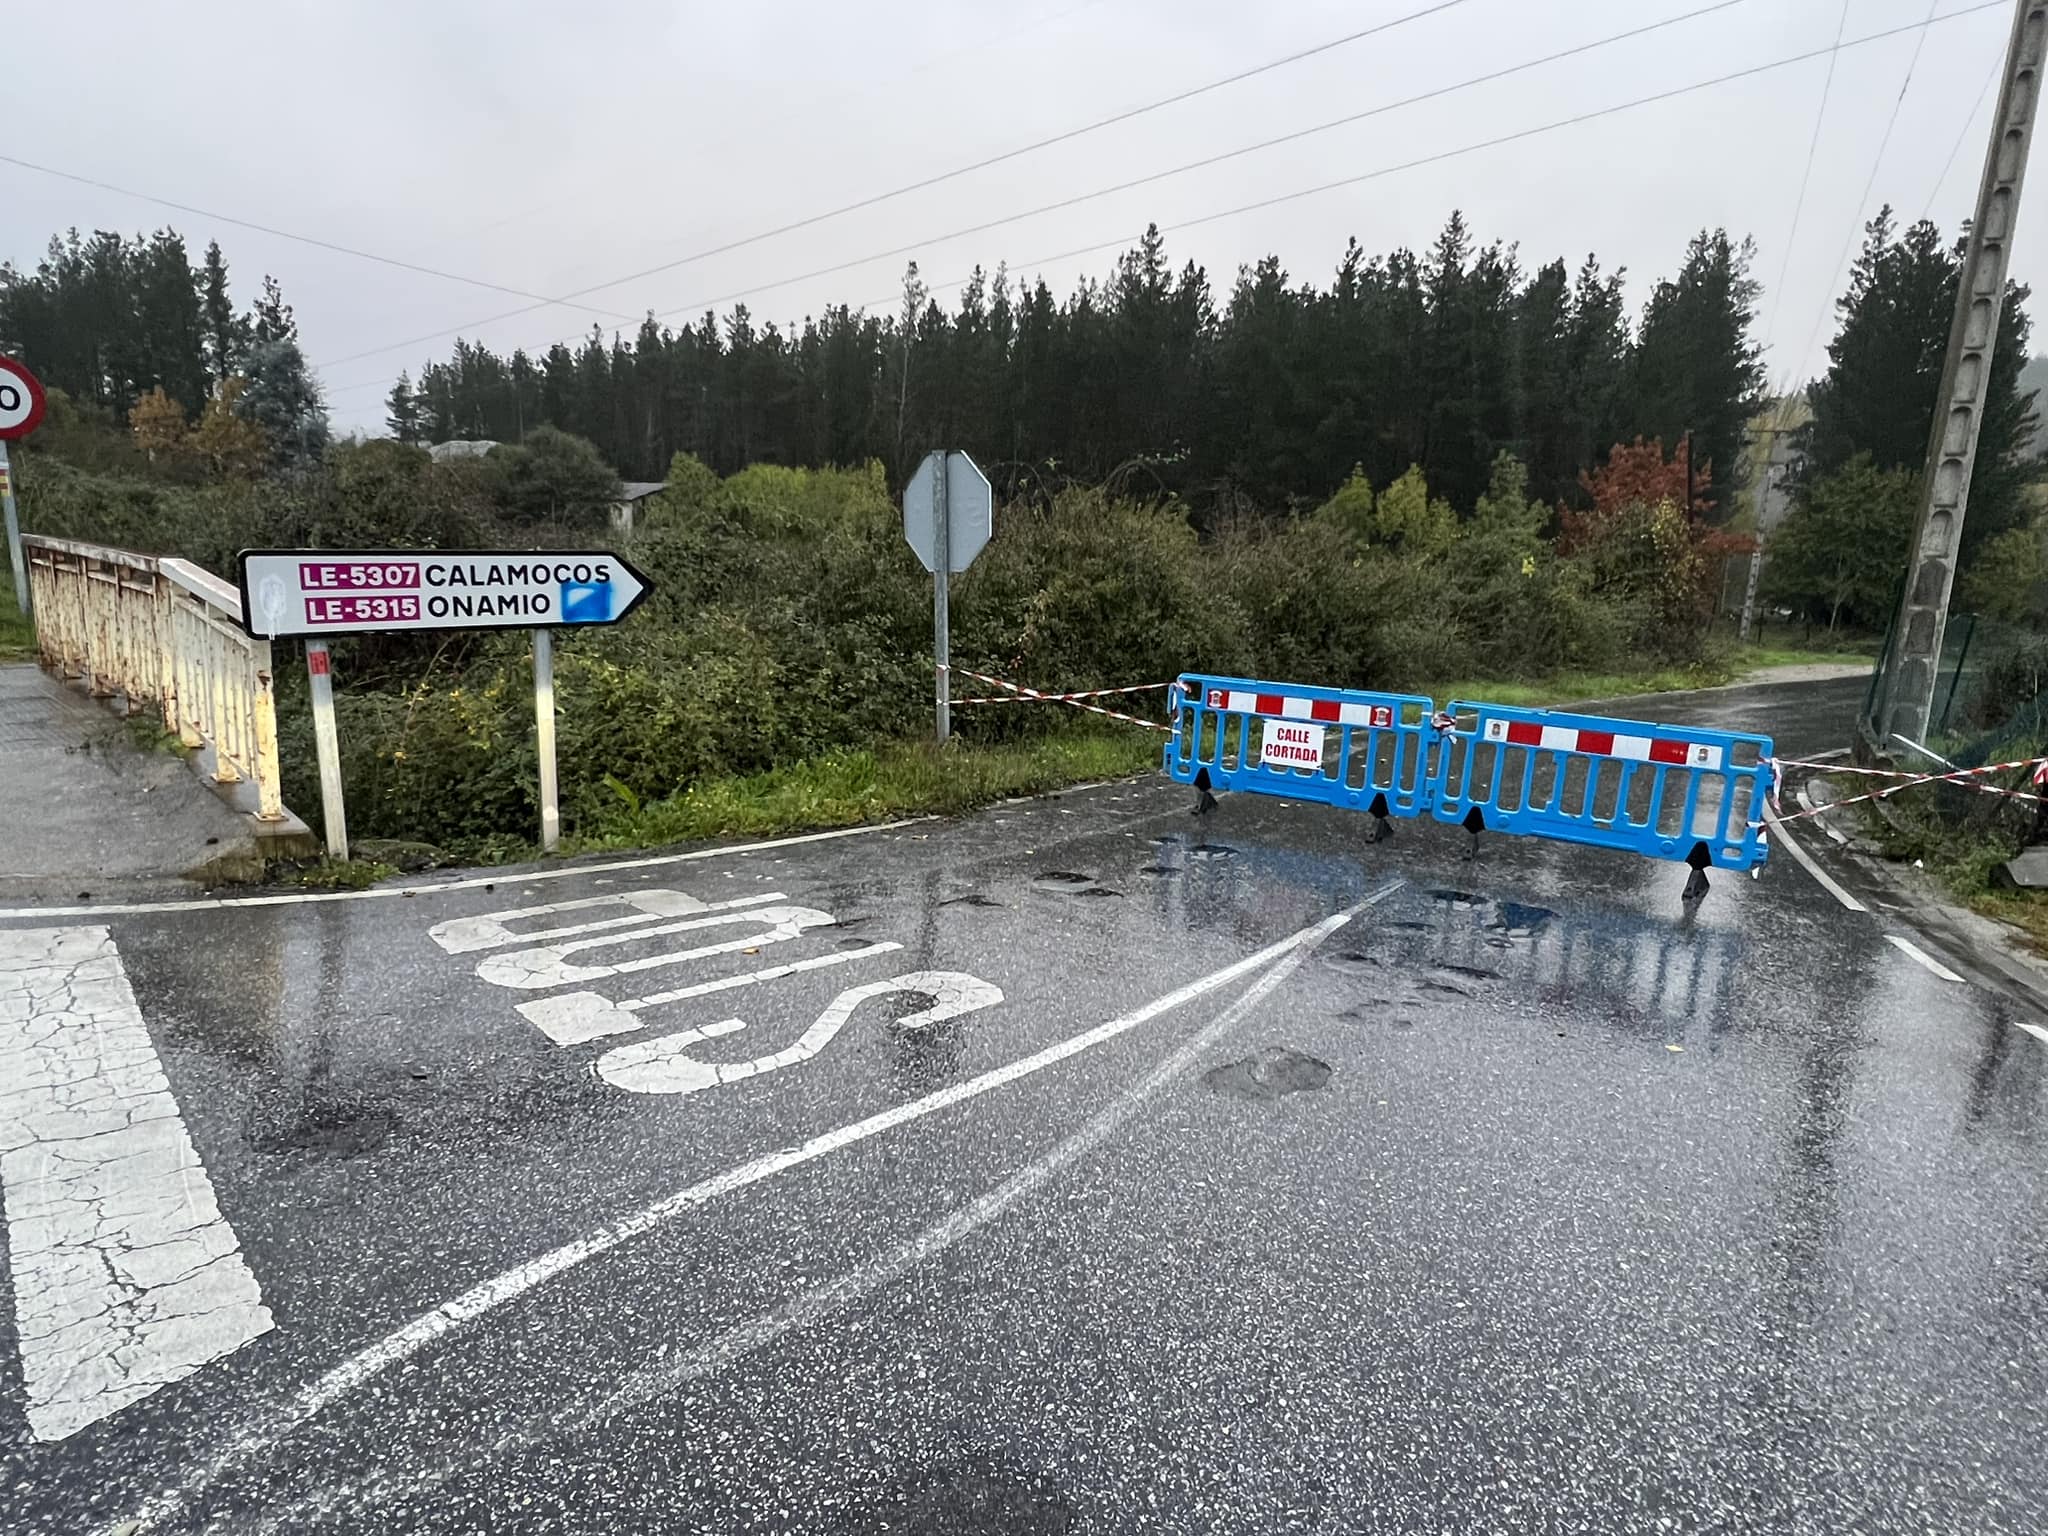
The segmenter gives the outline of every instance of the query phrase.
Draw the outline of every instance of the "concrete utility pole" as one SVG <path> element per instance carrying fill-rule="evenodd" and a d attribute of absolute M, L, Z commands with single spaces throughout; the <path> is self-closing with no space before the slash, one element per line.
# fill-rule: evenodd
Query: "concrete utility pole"
<path fill-rule="evenodd" d="M 1892 735 L 1924 740 L 1930 714 L 1975 453 L 1979 439 L 2021 191 L 2034 125 L 2048 21 L 2048 0 L 2018 0 L 1986 160 L 1961 272 L 1957 302 L 1930 434 L 1910 565 L 1875 719 L 1865 723 L 1880 750 Z"/>
<path fill-rule="evenodd" d="M 1768 498 L 1776 437 L 1788 428 L 1776 425 L 1755 429 L 1754 435 L 1759 441 L 1761 457 L 1752 456 L 1752 472 L 1754 479 L 1754 518 L 1757 543 L 1749 562 L 1738 632 L 1739 643 L 1746 644 L 1753 638 L 1763 556 L 1764 519 Z M 1789 397 L 1778 409 L 1781 421 L 1790 417 Z"/>

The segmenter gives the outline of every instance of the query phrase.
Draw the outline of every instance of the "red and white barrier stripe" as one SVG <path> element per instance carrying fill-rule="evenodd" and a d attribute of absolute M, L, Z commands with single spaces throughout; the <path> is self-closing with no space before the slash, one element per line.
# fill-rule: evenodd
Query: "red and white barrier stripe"
<path fill-rule="evenodd" d="M 1026 702 L 1076 702 L 1087 699 L 1162 690 L 1171 687 L 1172 683 L 1162 682 L 1151 684 L 1089 690 L 1059 694 L 1005 695 L 997 697 L 958 699 L 950 701 L 956 705 L 969 705 Z"/>
<path fill-rule="evenodd" d="M 971 678 L 1008 691 L 1024 699 L 1047 702 L 1065 702 L 1074 707 L 1124 722 L 1163 732 L 1171 732 L 1171 726 L 1086 703 L 1075 697 L 1044 693 L 991 676 L 956 666 L 940 668 L 954 674 Z"/>
<path fill-rule="evenodd" d="M 1554 726 L 1528 722 L 1493 719 L 1484 722 L 1484 740 L 1503 744 L 1718 771 L 1723 765 L 1723 750 L 1720 746 L 1662 737 L 1646 737 L 1601 730 Z"/>
<path fill-rule="evenodd" d="M 1208 689 L 1204 700 L 1207 708 L 1293 720 L 1391 729 L 1395 722 L 1394 707 L 1261 693 L 1245 690 Z"/>

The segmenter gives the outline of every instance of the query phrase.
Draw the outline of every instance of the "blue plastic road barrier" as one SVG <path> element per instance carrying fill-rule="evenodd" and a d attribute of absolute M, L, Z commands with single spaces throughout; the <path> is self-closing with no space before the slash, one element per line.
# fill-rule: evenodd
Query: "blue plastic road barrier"
<path fill-rule="evenodd" d="M 1164 752 L 1164 771 L 1177 781 L 1221 789 L 1266 794 L 1366 811 L 1382 819 L 1421 815 L 1430 778 L 1429 749 L 1437 734 L 1430 729 L 1431 701 L 1422 696 L 1275 684 L 1185 673 L 1168 696 L 1174 732 Z"/>
<path fill-rule="evenodd" d="M 1453 702 L 1446 709 L 1457 724 L 1446 732 L 1429 798 L 1436 818 L 1482 830 L 1537 836 L 1686 862 L 1698 873 L 1710 866 L 1740 870 L 1763 864 L 1769 852 L 1758 825 L 1771 785 L 1771 737 L 1483 704 Z"/>

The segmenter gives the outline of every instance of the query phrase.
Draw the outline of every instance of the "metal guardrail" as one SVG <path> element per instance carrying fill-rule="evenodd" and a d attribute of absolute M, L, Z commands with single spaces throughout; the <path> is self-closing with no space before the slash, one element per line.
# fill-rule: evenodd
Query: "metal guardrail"
<path fill-rule="evenodd" d="M 190 748 L 211 748 L 213 779 L 224 784 L 254 781 L 259 821 L 283 821 L 270 643 L 243 631 L 241 598 L 235 586 L 189 562 L 56 538 L 23 536 L 38 647 L 45 663 L 83 681 L 96 698 L 124 694 L 131 713 L 153 704 L 161 710 L 164 726 Z"/>

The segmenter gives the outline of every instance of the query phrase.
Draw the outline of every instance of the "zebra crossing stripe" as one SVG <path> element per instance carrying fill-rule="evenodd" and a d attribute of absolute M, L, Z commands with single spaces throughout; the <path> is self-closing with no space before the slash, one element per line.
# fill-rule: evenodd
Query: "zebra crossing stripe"
<path fill-rule="evenodd" d="M 39 1441 L 61 1440 L 267 1333 L 273 1322 L 184 1125 L 109 931 L 103 926 L 0 930 L 0 1174 L 29 1431 Z"/>

